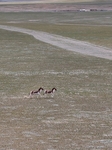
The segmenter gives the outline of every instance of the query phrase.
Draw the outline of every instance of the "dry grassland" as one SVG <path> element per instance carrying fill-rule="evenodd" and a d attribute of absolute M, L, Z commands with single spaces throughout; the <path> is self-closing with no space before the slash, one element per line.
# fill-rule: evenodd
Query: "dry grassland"
<path fill-rule="evenodd" d="M 40 41 L 29 35 L 17 32 L 8 31 L 0 29 L 0 150 L 79 150 L 110 150 L 112 147 L 112 61 L 107 59 L 93 57 L 72 52 L 66 50 Z M 85 35 L 87 35 L 85 40 L 96 41 L 101 44 L 103 43 L 107 46 L 112 47 L 111 40 L 112 36 L 111 21 L 111 12 L 98 15 L 100 13 L 91 13 L 89 17 L 94 16 L 92 22 L 90 18 L 88 24 L 82 25 L 84 16 L 88 21 L 88 13 L 77 13 L 77 20 L 80 25 L 73 22 L 71 24 L 71 13 L 28 13 L 19 13 L 9 12 L 7 13 L 0 13 L 0 24 L 5 25 L 11 25 L 19 27 L 23 27 L 27 29 L 45 31 L 49 33 L 59 34 L 64 36 L 68 36 L 74 38 L 84 39 Z M 30 91 L 38 89 L 41 86 L 48 90 L 55 86 L 57 89 L 54 98 L 49 96 L 45 97 L 45 96 L 30 98 L 28 96 Z M 95 25 L 90 25 L 93 21 Z M 105 22 L 110 25 L 105 26 Z M 100 24 L 96 26 L 97 22 Z"/>

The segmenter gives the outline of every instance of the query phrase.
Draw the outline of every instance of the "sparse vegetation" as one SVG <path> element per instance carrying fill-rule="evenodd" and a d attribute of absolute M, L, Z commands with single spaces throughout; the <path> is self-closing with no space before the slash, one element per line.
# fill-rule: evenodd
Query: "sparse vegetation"
<path fill-rule="evenodd" d="M 66 51 L 62 49 L 41 42 L 28 35 L 9 31 L 1 30 L 0 28 L 0 57 L 1 55 L 0 64 L 0 105 L 0 129 L 1 133 L 0 138 L 0 149 L 26 149 L 33 150 L 40 149 L 38 150 L 49 149 L 68 150 L 81 149 L 86 150 L 93 149 L 111 150 L 111 133 L 112 121 L 111 117 L 112 103 L 111 99 L 112 97 L 112 61 L 88 56 Z M 72 24 L 68 21 L 64 22 L 63 14 L 62 16 L 56 13 L 38 13 L 40 14 L 32 13 L 9 13 L 1 14 L 0 24 L 10 25 L 48 32 L 92 42 L 106 46 L 111 47 L 111 27 L 107 26 L 104 26 L 101 20 L 101 26 L 82 25 L 82 22 L 80 18 L 80 25 Z M 28 94 L 30 90 L 34 90 L 41 86 L 46 89 L 50 89 L 55 86 L 57 88 L 57 92 L 54 98 L 45 98 L 45 97 L 32 99 L 24 98 Z M 40 20 L 35 22 L 30 21 L 33 16 L 33 20 Z M 67 19 L 71 16 L 69 12 L 67 17 Z M 50 22 L 55 20 L 55 22 Z"/>

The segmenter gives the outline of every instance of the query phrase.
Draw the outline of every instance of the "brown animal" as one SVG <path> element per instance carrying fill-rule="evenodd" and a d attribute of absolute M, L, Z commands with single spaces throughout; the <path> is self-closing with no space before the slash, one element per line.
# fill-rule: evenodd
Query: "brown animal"
<path fill-rule="evenodd" d="M 44 89 L 40 87 L 39 89 L 35 91 L 31 91 L 30 94 L 30 98 L 34 95 L 41 96 L 41 93 Z"/>
<path fill-rule="evenodd" d="M 58 90 L 55 88 L 51 88 L 53 89 L 49 91 L 47 90 L 44 91 L 44 95 L 51 95 L 51 97 L 54 97 L 54 92 Z"/>

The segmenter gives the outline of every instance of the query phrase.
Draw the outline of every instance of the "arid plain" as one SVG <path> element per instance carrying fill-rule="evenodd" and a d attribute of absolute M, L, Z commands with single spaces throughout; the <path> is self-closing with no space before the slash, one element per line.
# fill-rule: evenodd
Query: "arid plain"
<path fill-rule="evenodd" d="M 111 1 L 99 1 L 98 3 L 89 1 L 88 3 L 77 3 L 40 4 L 36 4 L 1 5 L 0 9 L 0 66 L 0 146 L 1 150 L 50 150 L 110 150 L 112 146 L 112 61 L 111 57 L 112 47 L 112 20 Z M 49 96 L 42 95 L 41 97 L 28 98 L 30 90 L 36 90 L 40 87 L 49 90 L 55 86 L 57 90 L 53 98 Z M 93 51 L 93 55 L 89 56 L 86 52 L 81 54 L 80 50 L 87 50 L 84 44 L 94 46 L 88 49 L 88 51 Z M 106 52 L 104 58 L 97 56 L 96 50 L 100 50 L 101 55 L 103 51 Z M 79 52 L 77 52 L 75 42 L 80 42 L 79 47 Z M 91 9 L 96 11 L 82 11 L 82 9 Z M 41 13 L 36 5 L 41 6 Z M 109 51 L 110 57 L 105 58 Z M 71 41 L 74 41 L 74 45 L 71 46 Z M 61 44 L 65 45 L 62 47 L 58 46 Z M 70 46 L 72 50 L 67 51 Z M 53 10 L 49 8 L 54 7 Z"/>

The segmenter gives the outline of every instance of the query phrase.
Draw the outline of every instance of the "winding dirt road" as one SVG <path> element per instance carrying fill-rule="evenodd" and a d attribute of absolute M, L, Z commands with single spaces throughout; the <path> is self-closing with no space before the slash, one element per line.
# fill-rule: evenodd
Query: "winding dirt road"
<path fill-rule="evenodd" d="M 2 29 L 12 31 L 24 33 L 32 36 L 38 40 L 42 41 L 43 42 L 48 43 L 55 46 L 62 48 L 66 50 L 72 51 L 78 53 L 80 53 L 86 55 L 93 56 L 101 58 L 103 58 L 107 59 L 112 60 L 112 50 L 107 49 L 103 47 L 94 45 L 87 42 L 79 41 L 74 39 L 61 36 L 53 34 L 51 34 L 44 32 L 32 30 L 21 28 L 10 26 L 0 25 L 0 29 Z"/>

